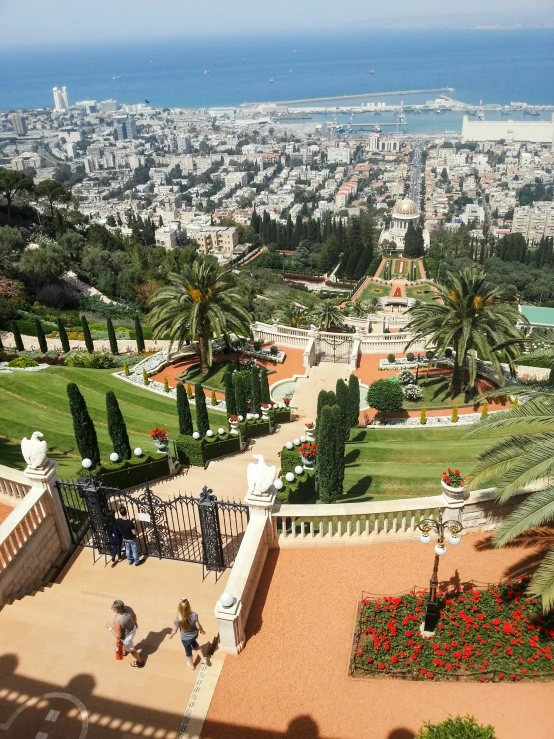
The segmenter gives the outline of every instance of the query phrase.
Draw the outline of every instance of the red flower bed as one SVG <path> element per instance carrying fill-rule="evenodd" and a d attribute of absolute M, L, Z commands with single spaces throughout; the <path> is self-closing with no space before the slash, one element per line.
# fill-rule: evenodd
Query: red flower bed
<path fill-rule="evenodd" d="M 424 619 L 427 597 L 425 591 L 379 600 L 364 600 L 359 608 L 357 640 L 352 660 L 353 675 L 377 674 L 412 679 L 469 679 L 495 682 L 529 680 L 541 678 L 554 679 L 554 667 L 552 656 L 554 629 L 554 612 L 543 616 L 540 599 L 525 596 L 528 578 L 491 585 L 486 589 L 449 593 L 444 596 L 439 624 L 433 636 L 425 639 L 420 633 L 420 626 Z"/>

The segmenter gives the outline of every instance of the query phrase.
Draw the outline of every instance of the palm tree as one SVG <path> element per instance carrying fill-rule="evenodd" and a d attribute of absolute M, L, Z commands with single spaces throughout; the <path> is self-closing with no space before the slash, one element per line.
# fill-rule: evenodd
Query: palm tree
<path fill-rule="evenodd" d="M 170 284 L 159 289 L 151 298 L 149 303 L 152 308 L 149 318 L 154 337 L 159 338 L 168 334 L 171 343 L 176 342 L 179 349 L 187 339 L 198 340 L 200 352 L 201 372 L 207 373 L 212 362 L 212 339 L 214 335 L 219 338 L 233 332 L 237 334 L 248 333 L 250 318 L 245 298 L 237 288 L 231 272 L 223 269 L 215 262 L 197 259 L 190 265 L 185 265 L 180 274 L 172 273 L 168 276 Z"/>
<path fill-rule="evenodd" d="M 279 311 L 279 317 L 281 321 L 294 328 L 300 328 L 306 326 L 308 323 L 308 316 L 306 307 L 298 303 L 289 303 L 286 307 Z"/>
<path fill-rule="evenodd" d="M 553 547 L 546 555 L 530 584 L 530 593 L 541 596 L 545 612 L 554 606 L 554 535 L 532 531 L 541 525 L 551 523 L 554 517 L 554 386 L 547 382 L 527 385 L 516 385 L 503 388 L 502 394 L 520 397 L 524 402 L 508 411 L 496 414 L 477 426 L 470 434 L 488 437 L 493 432 L 509 432 L 510 436 L 482 451 L 478 456 L 478 463 L 471 477 L 470 485 L 474 490 L 485 482 L 493 480 L 497 483 L 497 499 L 500 504 L 506 503 L 524 487 L 535 488 L 515 509 L 494 533 L 493 542 L 498 547 L 506 546 L 520 535 L 526 534 L 531 543 L 538 541 L 543 545 L 550 543 Z M 526 359 L 546 359 L 554 368 L 554 333 L 546 338 L 547 347 L 526 355 Z M 492 398 L 495 393 L 491 392 L 485 395 Z"/>
<path fill-rule="evenodd" d="M 411 320 L 405 329 L 414 335 L 406 347 L 424 338 L 429 346 L 435 348 L 439 357 L 450 346 L 454 351 L 454 363 L 450 389 L 453 397 L 459 394 L 463 385 L 466 360 L 468 364 L 470 386 L 474 385 L 477 372 L 477 356 L 492 363 L 496 371 L 499 383 L 503 383 L 503 374 L 497 349 L 502 345 L 511 370 L 515 373 L 514 359 L 519 355 L 519 345 L 524 335 L 515 327 L 520 317 L 516 306 L 500 301 L 502 290 L 488 283 L 484 271 L 478 268 L 465 268 L 457 274 L 450 271 L 446 273 L 448 285 L 437 285 L 438 299 L 431 303 L 417 303 L 410 308 Z"/>
<path fill-rule="evenodd" d="M 328 331 L 331 325 L 339 326 L 344 324 L 344 318 L 338 306 L 331 300 L 323 300 L 318 304 L 317 304 L 311 313 L 311 317 L 314 322 L 324 330 Z"/>

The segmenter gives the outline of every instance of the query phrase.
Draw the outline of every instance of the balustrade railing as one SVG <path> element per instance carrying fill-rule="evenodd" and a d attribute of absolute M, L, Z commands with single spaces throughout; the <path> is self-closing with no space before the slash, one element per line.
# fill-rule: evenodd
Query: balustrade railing
<path fill-rule="evenodd" d="M 29 480 L 25 477 L 24 473 L 6 466 L 0 464 L 0 492 L 11 497 L 21 499 L 25 497 L 29 491 L 31 486 Z"/>
<path fill-rule="evenodd" d="M 3 578 L 11 563 L 23 548 L 29 539 L 33 537 L 43 522 L 50 513 L 49 504 L 49 499 L 47 491 L 37 488 L 28 494 L 25 498 L 0 525 L 0 579 Z"/>

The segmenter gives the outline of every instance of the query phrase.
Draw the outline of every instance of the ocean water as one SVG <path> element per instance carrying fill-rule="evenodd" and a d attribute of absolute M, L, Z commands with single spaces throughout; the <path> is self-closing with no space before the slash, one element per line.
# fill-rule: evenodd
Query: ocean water
<path fill-rule="evenodd" d="M 52 106 L 52 86 L 67 86 L 70 101 L 114 98 L 126 104 L 148 100 L 155 106 L 203 107 L 237 105 L 241 103 L 335 96 L 347 99 L 348 95 L 389 91 L 453 87 L 452 97 L 472 104 L 523 101 L 533 105 L 554 104 L 554 29 L 482 30 L 375 30 L 371 32 L 313 36 L 303 35 L 193 40 L 185 38 L 151 42 L 143 41 L 115 45 L 61 46 L 54 48 L 0 49 L 0 110 Z M 462 123 L 460 117 L 428 116 L 408 116 L 409 129 L 445 130 Z M 402 95 L 405 103 L 434 99 L 438 94 Z"/>

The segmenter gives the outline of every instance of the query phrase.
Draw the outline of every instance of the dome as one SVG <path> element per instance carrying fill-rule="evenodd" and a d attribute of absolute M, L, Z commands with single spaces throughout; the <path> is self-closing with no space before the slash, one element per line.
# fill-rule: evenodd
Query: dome
<path fill-rule="evenodd" d="M 393 209 L 393 214 L 401 216 L 408 216 L 417 215 L 418 212 L 416 204 L 410 199 L 406 198 L 401 201 L 396 203 Z"/>

